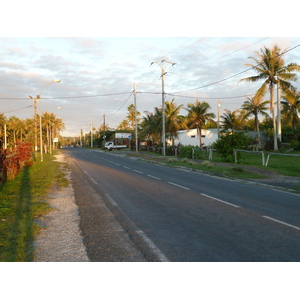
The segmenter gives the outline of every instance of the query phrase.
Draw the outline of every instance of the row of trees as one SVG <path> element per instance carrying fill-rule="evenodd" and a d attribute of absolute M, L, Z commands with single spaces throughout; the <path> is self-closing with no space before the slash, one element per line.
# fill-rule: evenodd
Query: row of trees
<path fill-rule="evenodd" d="M 17 143 L 17 142 L 26 143 L 24 142 L 32 144 L 32 149 L 39 147 L 39 140 L 40 134 L 39 119 L 38 115 L 36 120 L 32 119 L 27 119 L 23 120 L 15 116 L 7 118 L 2 112 L 0 115 L 0 149 L 4 150 L 6 148 L 15 148 Z M 46 112 L 42 114 L 42 138 L 45 152 L 51 151 L 53 144 L 53 139 L 59 136 L 59 132 L 64 129 L 64 124 L 60 118 L 56 117 L 53 113 Z"/>
<path fill-rule="evenodd" d="M 296 72 L 300 72 L 300 66 L 295 63 L 285 64 L 283 56 L 286 51 L 283 51 L 276 45 L 270 49 L 265 47 L 259 51 L 255 51 L 256 57 L 250 57 L 256 64 L 247 64 L 258 74 L 256 75 L 242 79 L 241 82 L 262 82 L 262 84 L 253 97 L 245 99 L 240 108 L 233 111 L 226 109 L 220 120 L 220 127 L 221 131 L 253 130 L 258 132 L 258 139 L 260 142 L 260 128 L 267 130 L 268 135 L 273 137 L 274 151 L 278 150 L 278 138 L 281 139 L 279 127 L 288 128 L 296 132 L 300 122 L 299 118 L 300 108 L 300 92 L 290 83 L 297 80 Z M 186 108 L 181 105 L 176 105 L 174 99 L 171 101 L 165 101 L 166 132 L 173 143 L 178 130 L 190 128 L 197 128 L 200 137 L 199 144 L 202 145 L 201 136 L 201 128 L 216 128 L 219 124 L 213 120 L 215 116 L 211 111 L 210 105 L 206 102 L 197 100 L 193 103 L 188 104 Z M 141 114 L 137 112 L 139 128 L 139 139 L 146 139 L 150 140 L 154 143 L 158 143 L 161 139 L 162 125 L 162 111 L 161 107 L 155 107 L 153 113 L 147 111 L 146 115 L 140 118 Z M 133 104 L 128 107 L 128 115 L 118 126 L 117 130 L 134 130 L 135 116 L 134 106 Z M 274 91 L 276 86 L 281 89 L 279 106 L 277 102 L 277 117 L 275 107 L 275 93 Z M 181 115 L 180 112 L 183 108 L 187 111 L 187 115 Z M 108 130 L 100 127 L 98 132 Z M 259 116 L 263 116 L 263 120 L 259 122 Z M 292 138 L 297 139 L 296 133 Z M 268 105 L 270 110 L 270 116 L 268 113 Z M 269 98 L 265 99 L 269 94 Z"/>

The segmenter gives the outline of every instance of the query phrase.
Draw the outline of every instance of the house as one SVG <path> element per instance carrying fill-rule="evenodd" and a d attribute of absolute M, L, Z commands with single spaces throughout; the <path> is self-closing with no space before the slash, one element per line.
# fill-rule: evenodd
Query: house
<path fill-rule="evenodd" d="M 175 145 L 182 144 L 180 145 L 186 146 L 190 145 L 195 146 L 199 146 L 200 142 L 200 140 L 198 134 L 197 129 L 190 129 L 186 130 L 182 130 L 177 132 L 178 136 L 175 140 Z M 218 131 L 217 127 L 212 129 L 203 129 L 201 130 L 202 136 L 202 142 L 205 146 L 209 146 L 213 143 L 218 139 Z M 167 140 L 168 144 L 171 144 L 171 140 L 169 139 Z"/>

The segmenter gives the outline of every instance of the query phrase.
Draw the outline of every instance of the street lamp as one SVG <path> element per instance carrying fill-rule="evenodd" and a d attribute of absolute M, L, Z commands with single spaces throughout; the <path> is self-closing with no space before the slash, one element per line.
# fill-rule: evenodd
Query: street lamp
<path fill-rule="evenodd" d="M 43 151 L 42 147 L 43 149 L 42 134 L 42 124 L 41 107 L 41 101 L 39 104 L 40 120 L 39 119 L 40 123 L 40 147 L 41 163 L 43 160 Z M 51 84 L 55 83 L 59 83 L 61 81 L 59 80 L 54 80 L 54 81 L 47 83 L 41 90 L 39 94 L 39 96 L 38 94 L 34 100 L 41 100 L 41 95 L 44 88 Z M 32 99 L 33 99 L 30 95 L 29 97 Z"/>

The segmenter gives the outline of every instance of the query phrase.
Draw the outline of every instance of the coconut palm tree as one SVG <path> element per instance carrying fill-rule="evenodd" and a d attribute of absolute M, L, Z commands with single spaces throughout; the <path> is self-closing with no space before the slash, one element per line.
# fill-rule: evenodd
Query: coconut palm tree
<path fill-rule="evenodd" d="M 204 101 L 202 102 L 197 99 L 194 103 L 189 103 L 188 105 L 187 112 L 188 110 L 187 119 L 188 127 L 191 128 L 197 128 L 197 133 L 199 137 L 200 148 L 202 145 L 202 129 L 206 122 L 211 119 L 215 118 L 215 114 L 208 111 L 212 108 L 210 106 L 207 102 Z"/>
<path fill-rule="evenodd" d="M 276 44 L 272 49 L 265 47 L 259 51 L 261 52 L 255 51 L 257 57 L 249 57 L 254 60 L 256 64 L 246 64 L 247 66 L 251 66 L 258 75 L 244 78 L 239 81 L 256 82 L 264 80 L 263 84 L 257 91 L 255 97 L 264 97 L 268 89 L 270 93 L 270 109 L 272 116 L 273 120 L 274 140 L 274 151 L 278 150 L 277 142 L 276 127 L 275 111 L 274 106 L 274 87 L 278 83 L 283 91 L 291 90 L 293 88 L 290 81 L 296 81 L 297 79 L 295 72 L 300 72 L 300 66 L 295 63 L 291 63 L 286 66 L 284 61 L 282 57 L 285 52 L 280 49 Z"/>
<path fill-rule="evenodd" d="M 244 112 L 237 109 L 233 111 L 226 109 L 225 108 L 225 112 L 221 117 L 222 119 L 221 124 L 222 122 L 223 131 L 232 130 L 233 132 L 237 130 L 242 130 L 245 122 L 246 120 L 245 114 Z"/>
<path fill-rule="evenodd" d="M 142 138 L 150 139 L 152 143 L 152 144 L 159 141 L 161 136 L 161 109 L 159 110 L 156 106 L 155 111 L 157 113 L 154 113 L 146 112 L 146 116 L 143 117 L 141 124 L 141 128 L 139 131 L 139 137 Z"/>
<path fill-rule="evenodd" d="M 135 108 L 134 104 L 130 104 L 127 109 L 128 111 L 127 117 L 126 118 L 128 121 L 131 127 L 131 130 L 134 130 L 135 126 Z M 139 115 L 140 117 L 141 113 L 137 111 L 136 114 L 138 118 Z M 137 124 L 139 121 L 139 120 L 137 117 Z"/>
<path fill-rule="evenodd" d="M 126 119 L 124 119 L 117 127 L 116 129 L 121 130 L 132 130 L 132 128 L 129 124 L 129 121 Z M 106 127 L 106 130 L 108 130 L 108 127 Z M 102 129 L 103 131 L 103 127 L 102 125 Z"/>
<path fill-rule="evenodd" d="M 188 127 L 185 123 L 185 117 L 179 114 L 181 109 L 183 106 L 183 104 L 177 106 L 173 98 L 171 102 L 167 101 L 165 101 L 165 111 L 166 129 L 166 133 L 170 135 L 169 136 L 172 142 L 173 147 L 174 145 L 175 139 L 178 135 L 177 132 L 182 129 L 186 129 Z"/>
<path fill-rule="evenodd" d="M 245 116 L 246 118 L 251 115 L 254 115 L 254 131 L 257 131 L 258 139 L 260 145 L 260 137 L 259 122 L 258 115 L 259 113 L 263 115 L 263 116 L 267 116 L 269 115 L 265 112 L 267 109 L 266 105 L 270 102 L 268 101 L 262 101 L 263 97 L 247 97 L 248 100 L 244 101 L 244 103 L 241 108 L 245 111 Z"/>
<path fill-rule="evenodd" d="M 12 133 L 14 148 L 16 145 L 17 139 L 21 138 L 20 137 L 21 127 L 22 120 L 17 117 L 13 116 L 11 116 L 8 120 L 7 126 L 8 132 Z"/>
<path fill-rule="evenodd" d="M 300 92 L 294 91 L 286 93 L 283 97 L 283 101 L 281 101 L 283 114 L 288 122 L 289 122 L 294 130 L 295 130 L 300 121 L 299 115 L 300 111 Z"/>

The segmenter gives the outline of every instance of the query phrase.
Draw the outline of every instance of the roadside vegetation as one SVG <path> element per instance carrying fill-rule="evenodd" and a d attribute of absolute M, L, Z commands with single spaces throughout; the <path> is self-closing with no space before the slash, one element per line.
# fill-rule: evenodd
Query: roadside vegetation
<path fill-rule="evenodd" d="M 149 161 L 165 164 L 171 166 L 178 166 L 187 167 L 192 169 L 205 171 L 212 173 L 234 178 L 257 179 L 264 178 L 268 178 L 268 171 L 274 172 L 281 175 L 288 176 L 300 176 L 300 157 L 273 155 L 270 159 L 268 167 L 262 166 L 262 158 L 260 153 L 242 153 L 241 163 L 237 164 L 223 161 L 222 155 L 216 152 L 213 153 L 212 161 L 209 160 L 209 155 L 207 151 L 200 150 L 197 151 L 194 160 L 189 154 L 189 157 L 181 157 L 169 156 L 165 157 L 158 153 L 151 153 L 142 151 L 137 154 L 133 152 L 129 153 L 128 155 L 145 159 Z M 290 154 L 296 154 L 300 155 L 300 151 L 291 151 Z"/>
<path fill-rule="evenodd" d="M 4 183 L 0 187 L 0 261 L 5 262 L 24 262 L 32 261 L 34 257 L 34 250 L 33 246 L 34 236 L 39 232 L 40 228 L 34 221 L 37 217 L 41 217 L 49 212 L 51 208 L 46 200 L 50 189 L 56 185 L 60 186 L 64 186 L 68 184 L 67 180 L 64 177 L 63 169 L 60 168 L 61 163 L 54 161 L 54 155 L 46 154 L 43 162 L 37 162 L 31 165 L 25 165 L 15 178 Z"/>

